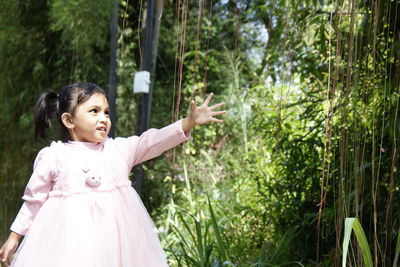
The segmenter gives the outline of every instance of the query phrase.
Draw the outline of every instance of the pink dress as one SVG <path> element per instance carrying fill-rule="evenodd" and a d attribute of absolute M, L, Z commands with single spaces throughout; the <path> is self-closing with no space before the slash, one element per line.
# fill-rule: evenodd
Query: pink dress
<path fill-rule="evenodd" d="M 159 130 L 151 129 L 141 135 L 127 138 L 106 138 L 102 143 L 68 142 L 55 142 L 40 151 L 35 161 L 33 173 L 26 188 L 23 198 L 25 201 L 10 229 L 25 236 L 13 259 L 11 266 L 20 267 L 137 267 L 154 267 L 167 266 L 166 258 L 157 235 L 157 231 L 140 198 L 132 187 L 128 176 L 132 167 L 141 162 L 158 156 L 163 152 L 185 141 L 190 137 L 190 133 L 184 134 L 180 120 Z"/>

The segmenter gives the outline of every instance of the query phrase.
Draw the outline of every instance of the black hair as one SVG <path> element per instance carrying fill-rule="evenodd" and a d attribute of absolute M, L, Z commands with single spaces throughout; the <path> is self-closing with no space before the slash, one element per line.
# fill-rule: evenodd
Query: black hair
<path fill-rule="evenodd" d="M 58 94 L 56 92 L 49 90 L 44 92 L 39 98 L 34 107 L 35 127 L 35 139 L 41 138 L 46 139 L 47 137 L 47 130 L 52 127 L 52 120 L 56 119 L 58 121 L 63 139 L 70 138 L 70 134 L 60 118 L 63 113 L 75 114 L 74 113 L 78 106 L 86 101 L 94 94 L 102 94 L 107 98 L 106 93 L 97 85 L 93 83 L 85 83 L 73 83 L 62 88 Z"/>

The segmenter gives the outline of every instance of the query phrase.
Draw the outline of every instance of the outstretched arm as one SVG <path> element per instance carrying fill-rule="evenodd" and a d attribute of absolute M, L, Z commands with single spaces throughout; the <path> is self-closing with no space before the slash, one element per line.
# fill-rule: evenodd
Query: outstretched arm
<path fill-rule="evenodd" d="M 209 94 L 203 104 L 197 107 L 194 101 L 191 102 L 191 113 L 185 118 L 167 126 L 161 129 L 150 129 L 139 136 L 134 136 L 126 138 L 116 138 L 115 140 L 119 151 L 127 161 L 130 168 L 140 163 L 160 155 L 165 151 L 174 147 L 186 141 L 190 136 L 190 129 L 197 125 L 201 125 L 210 122 L 224 122 L 213 117 L 227 113 L 224 111 L 213 111 L 216 109 L 224 105 L 224 103 L 216 104 L 212 106 L 208 106 L 213 94 Z"/>
<path fill-rule="evenodd" d="M 216 122 L 221 123 L 224 121 L 219 119 L 214 118 L 214 116 L 222 115 L 226 113 L 226 110 L 221 111 L 213 111 L 216 109 L 223 106 L 226 103 L 222 102 L 208 107 L 208 105 L 214 93 L 210 93 L 207 97 L 203 104 L 197 107 L 193 99 L 191 102 L 191 111 L 189 115 L 182 120 L 182 128 L 184 132 L 187 132 L 195 126 L 198 125 L 202 125 L 208 122 Z"/>

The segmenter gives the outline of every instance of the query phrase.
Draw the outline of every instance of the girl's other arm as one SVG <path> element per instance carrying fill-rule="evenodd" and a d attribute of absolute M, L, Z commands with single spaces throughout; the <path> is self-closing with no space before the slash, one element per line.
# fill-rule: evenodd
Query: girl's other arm
<path fill-rule="evenodd" d="M 25 201 L 11 227 L 11 232 L 7 240 L 0 249 L 0 261 L 4 263 L 7 266 L 11 264 L 12 258 L 18 246 L 19 242 L 23 235 L 25 235 L 31 224 L 33 219 L 43 203 L 47 199 L 47 195 L 52 186 L 52 180 L 54 172 L 52 167 L 53 165 L 54 156 L 48 147 L 41 150 L 38 154 L 35 160 L 33 173 L 25 189 L 25 192 L 23 198 Z"/>
<path fill-rule="evenodd" d="M 47 200 L 49 191 L 50 191 L 53 185 L 54 172 L 54 153 L 50 147 L 46 147 L 39 152 L 35 160 L 33 172 L 25 189 L 24 195 L 22 198 L 24 202 L 16 218 L 10 228 L 10 230 L 21 235 L 25 235 L 29 228 L 33 220 L 43 203 Z"/>

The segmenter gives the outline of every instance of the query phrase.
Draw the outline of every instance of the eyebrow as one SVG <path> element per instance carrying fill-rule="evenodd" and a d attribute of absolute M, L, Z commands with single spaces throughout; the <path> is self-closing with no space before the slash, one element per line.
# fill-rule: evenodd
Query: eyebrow
<path fill-rule="evenodd" d="M 93 108 L 102 109 L 102 107 L 97 105 L 93 105 L 88 107 L 89 109 Z M 106 109 L 106 110 L 111 108 L 108 106 L 107 105 L 105 109 Z"/>

